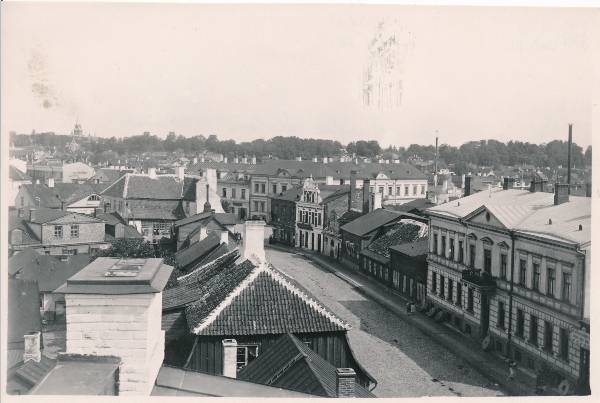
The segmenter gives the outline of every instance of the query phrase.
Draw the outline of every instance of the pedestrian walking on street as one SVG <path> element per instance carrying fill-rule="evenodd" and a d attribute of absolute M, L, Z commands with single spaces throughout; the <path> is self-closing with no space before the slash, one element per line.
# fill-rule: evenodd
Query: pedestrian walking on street
<path fill-rule="evenodd" d="M 509 380 L 513 380 L 515 377 L 515 372 L 516 364 L 515 362 L 511 360 L 509 363 L 509 373 L 508 378 Z"/>
<path fill-rule="evenodd" d="M 407 302 L 406 307 L 406 313 L 409 314 L 411 313 L 411 303 L 409 302 Z"/>

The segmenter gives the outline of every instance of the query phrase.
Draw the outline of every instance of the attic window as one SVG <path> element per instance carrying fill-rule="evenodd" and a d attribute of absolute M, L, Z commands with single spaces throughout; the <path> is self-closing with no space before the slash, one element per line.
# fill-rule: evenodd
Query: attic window
<path fill-rule="evenodd" d="M 488 212 L 486 212 L 485 218 L 487 219 L 485 220 L 489 222 L 491 218 L 490 213 Z"/>
<path fill-rule="evenodd" d="M 120 260 L 105 272 L 105 277 L 136 277 L 138 276 L 143 265 L 143 263 L 138 260 Z"/>
<path fill-rule="evenodd" d="M 584 230 L 583 229 L 583 228 L 582 224 L 579 224 L 578 229 L 580 231 Z"/>

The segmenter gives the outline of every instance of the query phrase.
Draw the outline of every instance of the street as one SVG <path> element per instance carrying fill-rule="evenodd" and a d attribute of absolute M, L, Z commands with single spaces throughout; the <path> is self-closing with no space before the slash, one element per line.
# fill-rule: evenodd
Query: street
<path fill-rule="evenodd" d="M 373 393 L 379 397 L 459 396 L 502 396 L 502 392 L 460 358 L 391 312 L 360 294 L 351 284 L 332 273 L 319 267 L 304 256 L 272 249 L 266 249 L 267 255 L 273 266 L 296 280 L 336 314 L 351 324 L 353 328 L 349 332 L 349 339 L 357 359 L 379 382 Z"/>

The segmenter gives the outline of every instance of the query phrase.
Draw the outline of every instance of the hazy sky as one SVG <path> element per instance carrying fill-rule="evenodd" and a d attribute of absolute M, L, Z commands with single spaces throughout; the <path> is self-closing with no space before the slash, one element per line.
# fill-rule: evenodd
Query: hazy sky
<path fill-rule="evenodd" d="M 140 134 L 145 130 L 163 137 L 170 131 L 187 136 L 216 134 L 222 139 L 246 140 L 283 135 L 337 139 L 344 143 L 359 139 L 376 139 L 382 144 L 433 143 L 437 129 L 442 142 L 457 145 L 465 141 L 486 138 L 540 142 L 567 138 L 567 123 L 574 122 L 574 141 L 583 146 L 591 145 L 593 20 L 598 12 L 588 9 L 544 9 L 473 7 L 346 6 L 271 6 L 131 4 L 9 4 L 2 7 L 3 133 L 41 131 L 70 132 L 77 118 L 86 131 L 104 137 Z M 365 106 L 362 95 L 364 72 L 370 61 L 368 46 L 381 20 L 398 36 L 400 61 L 391 74 L 402 81 L 402 100 L 398 107 L 380 108 Z"/>

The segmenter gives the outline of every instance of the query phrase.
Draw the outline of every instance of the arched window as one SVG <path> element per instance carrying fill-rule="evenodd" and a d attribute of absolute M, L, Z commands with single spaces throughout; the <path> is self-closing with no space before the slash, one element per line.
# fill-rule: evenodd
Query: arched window
<path fill-rule="evenodd" d="M 88 197 L 88 201 L 99 201 L 101 199 L 100 196 L 96 195 L 92 195 Z"/>

